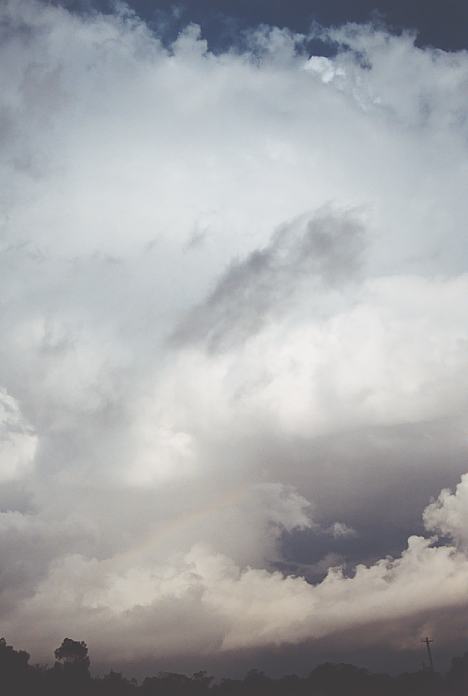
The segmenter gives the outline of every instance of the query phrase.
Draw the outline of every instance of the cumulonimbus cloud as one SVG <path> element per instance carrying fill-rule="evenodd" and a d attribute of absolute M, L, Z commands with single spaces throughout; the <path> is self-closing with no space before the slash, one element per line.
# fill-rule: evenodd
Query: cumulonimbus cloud
<path fill-rule="evenodd" d="M 465 481 L 427 506 L 429 498 L 456 484 L 467 467 L 468 352 L 466 189 L 468 57 L 415 47 L 413 35 L 396 36 L 367 26 L 347 26 L 327 34 L 337 53 L 329 58 L 306 55 L 304 37 L 265 26 L 251 33 L 244 47 L 212 55 L 198 28 L 189 26 L 170 47 L 131 12 L 81 15 L 30 0 L 4 2 L 0 11 L 2 93 L 0 97 L 0 266 L 2 342 L 0 348 L 0 612 L 6 637 L 44 660 L 69 628 L 102 660 L 219 652 L 323 637 L 347 628 L 399 620 L 405 646 L 414 639 L 414 616 L 442 631 L 450 610 L 466 606 Z M 309 560 L 325 576 L 314 584 L 301 575 Z M 329 554 L 313 558 L 317 538 L 329 540 Z M 285 561 L 296 571 L 287 576 L 277 570 Z M 393 550 L 402 537 L 410 538 L 408 549 Z M 299 537 L 308 547 L 294 558 Z M 347 570 L 329 568 L 339 556 Z"/>

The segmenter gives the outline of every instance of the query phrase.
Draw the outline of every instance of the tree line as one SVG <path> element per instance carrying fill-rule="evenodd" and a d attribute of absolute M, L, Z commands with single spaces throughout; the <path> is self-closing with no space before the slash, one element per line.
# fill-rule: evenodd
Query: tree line
<path fill-rule="evenodd" d="M 139 683 L 135 680 L 124 677 L 120 672 L 111 671 L 103 677 L 91 677 L 87 643 L 66 638 L 54 652 L 55 662 L 52 667 L 29 664 L 30 656 L 26 651 L 15 649 L 1 637 L 0 642 L 0 693 L 6 696 L 420 696 L 465 696 L 468 692 L 468 654 L 454 658 L 447 673 L 439 674 L 428 669 L 396 676 L 373 673 L 349 664 L 338 664 L 326 663 L 317 667 L 307 676 L 290 675 L 274 679 L 257 670 L 250 670 L 243 679 L 222 679 L 217 682 L 203 670 L 190 676 L 176 673 L 162 672 L 144 679 Z"/>

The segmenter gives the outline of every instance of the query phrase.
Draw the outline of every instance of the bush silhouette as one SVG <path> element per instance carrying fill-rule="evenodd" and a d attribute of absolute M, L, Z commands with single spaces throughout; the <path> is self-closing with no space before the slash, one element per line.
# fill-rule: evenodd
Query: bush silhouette
<path fill-rule="evenodd" d="M 13 649 L 2 637 L 0 643 L 0 694 L 7 696 L 285 696 L 423 696 L 466 696 L 468 692 L 468 654 L 453 659 L 451 667 L 446 675 L 440 675 L 424 669 L 416 672 L 393 676 L 372 673 L 352 665 L 326 663 L 317 667 L 306 677 L 290 675 L 274 680 L 258 670 L 252 670 L 242 679 L 222 679 L 217 683 L 204 671 L 195 672 L 191 677 L 183 674 L 164 672 L 145 678 L 140 685 L 134 680 L 126 678 L 120 672 L 112 671 L 105 676 L 92 678 L 90 674 L 90 661 L 86 642 L 65 638 L 54 653 L 56 660 L 53 667 L 30 666 L 28 652 Z"/>

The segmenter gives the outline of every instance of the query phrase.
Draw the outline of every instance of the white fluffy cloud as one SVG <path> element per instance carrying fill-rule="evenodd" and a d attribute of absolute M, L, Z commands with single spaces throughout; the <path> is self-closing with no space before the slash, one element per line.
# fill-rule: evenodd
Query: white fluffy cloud
<path fill-rule="evenodd" d="M 21 477 L 28 471 L 33 464 L 37 445 L 37 438 L 32 430 L 24 420 L 16 400 L 3 390 L 0 390 L 0 483 Z"/>
<path fill-rule="evenodd" d="M 447 537 L 449 537 L 466 551 L 468 540 L 468 475 L 464 474 L 461 481 L 457 486 L 455 492 L 445 489 L 441 492 L 437 500 L 429 505 L 424 512 L 424 519 L 426 527 L 430 530 L 435 531 Z"/>
<path fill-rule="evenodd" d="M 6 620 L 6 627 L 14 633 L 19 628 L 39 639 L 41 634 L 51 641 L 60 639 L 60 622 L 65 620 L 74 630 L 89 633 L 91 646 L 96 656 L 105 661 L 111 651 L 114 659 L 127 660 L 149 659 L 187 653 L 199 653 L 204 659 L 209 652 L 252 648 L 323 637 L 355 627 L 365 627 L 396 620 L 402 623 L 403 642 L 409 640 L 404 625 L 416 616 L 436 627 L 444 625 L 444 613 L 454 608 L 467 610 L 467 584 L 468 560 L 464 554 L 449 546 L 435 547 L 424 537 L 410 537 L 407 548 L 397 560 L 384 559 L 369 567 L 359 564 L 353 577 L 345 577 L 340 568 L 331 568 L 321 584 L 311 585 L 302 578 L 250 567 L 240 569 L 229 557 L 197 544 L 186 554 L 161 566 L 135 565 L 135 553 L 130 565 L 117 558 L 102 562 L 76 555 L 67 556 L 52 564 L 46 581 L 39 584 L 34 595 L 24 600 L 13 620 Z M 419 636 L 409 633 L 416 645 Z"/>
<path fill-rule="evenodd" d="M 423 513 L 427 533 L 450 538 L 448 544 L 412 535 L 407 549 L 391 561 L 380 531 L 384 517 L 410 536 L 427 500 L 445 486 L 453 486 L 467 466 L 468 352 L 466 197 L 468 56 L 416 48 L 413 38 L 353 25 L 330 33 L 338 51 L 333 59 L 306 55 L 303 37 L 268 28 L 251 33 L 245 50 L 212 55 L 197 27 L 189 26 L 170 48 L 132 14 L 78 16 L 53 6 L 22 0 L 3 3 L 1 10 L 0 183 L 0 330 L 0 551 L 7 564 L 0 575 L 0 609 L 7 638 L 45 658 L 68 631 L 87 641 L 100 659 L 140 659 L 160 655 L 204 654 L 319 638 L 350 627 L 395 619 L 401 621 L 403 642 L 412 640 L 406 618 L 421 615 L 442 628 L 448 610 L 466 605 L 465 477 L 454 494 L 446 492 Z M 334 568 L 318 583 L 276 569 L 288 556 L 287 540 L 302 530 L 313 547 L 314 535 L 354 546 L 351 562 L 373 558 L 349 577 Z M 336 556 L 332 548 L 320 562 L 325 569 Z"/>

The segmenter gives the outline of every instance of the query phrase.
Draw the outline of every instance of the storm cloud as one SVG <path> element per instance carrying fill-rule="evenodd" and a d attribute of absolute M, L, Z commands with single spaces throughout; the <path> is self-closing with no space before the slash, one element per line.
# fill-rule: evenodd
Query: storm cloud
<path fill-rule="evenodd" d="M 321 290 L 327 286 L 333 288 L 349 282 L 358 270 L 362 244 L 360 227 L 343 216 L 334 216 L 329 213 L 320 215 L 315 218 L 295 221 L 278 229 L 266 247 L 250 253 L 244 260 L 233 263 L 217 282 L 215 287 L 203 303 L 192 310 L 176 331 L 174 337 L 176 343 L 185 343 L 205 341 L 211 349 L 221 348 L 226 344 L 241 343 L 262 329 L 270 317 L 283 313 L 294 306 L 295 295 L 308 283 L 313 294 L 315 285 Z"/>
<path fill-rule="evenodd" d="M 0 616 L 7 639 L 45 660 L 67 632 L 88 642 L 92 656 L 103 662 L 194 658 L 322 639 L 359 627 L 352 643 L 374 639 L 397 650 L 418 649 L 422 626 L 446 641 L 453 611 L 466 612 L 468 567 L 466 530 L 468 370 L 467 175 L 468 55 L 417 47 L 413 34 L 394 35 L 364 24 L 314 32 L 334 49 L 330 58 L 307 54 L 307 36 L 265 26 L 244 35 L 242 46 L 212 54 L 199 27 L 189 24 L 171 46 L 123 5 L 112 14 L 77 14 L 32 0 L 9 0 L 0 8 L 0 192 L 0 330 Z M 393 621 L 399 630 L 382 630 Z"/>

